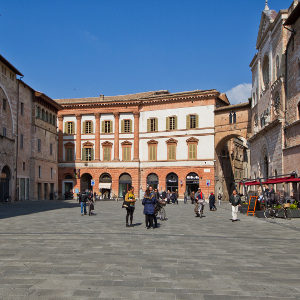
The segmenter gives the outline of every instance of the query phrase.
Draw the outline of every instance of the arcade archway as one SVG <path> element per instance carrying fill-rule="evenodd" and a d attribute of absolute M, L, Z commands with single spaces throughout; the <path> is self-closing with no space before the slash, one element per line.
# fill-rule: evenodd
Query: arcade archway
<path fill-rule="evenodd" d="M 99 179 L 99 190 L 101 194 L 102 199 L 110 199 L 111 193 L 112 178 L 110 174 L 108 173 L 102 173 Z"/>
<path fill-rule="evenodd" d="M 83 173 L 85 174 L 81 175 L 80 180 L 80 192 L 84 192 L 88 190 L 92 190 L 91 179 L 92 181 L 92 176 L 88 173 Z"/>
<path fill-rule="evenodd" d="M 186 190 L 189 196 L 192 192 L 197 192 L 197 191 L 199 187 L 199 177 L 196 173 L 192 172 L 186 176 Z"/>
<path fill-rule="evenodd" d="M 169 173 L 166 177 L 166 187 L 167 191 L 170 190 L 172 192 L 178 190 L 178 178 L 177 174 L 173 173 Z"/>
<path fill-rule="evenodd" d="M 125 192 L 126 194 L 128 190 L 132 185 L 132 180 L 131 176 L 127 173 L 124 173 L 120 175 L 119 180 L 119 197 L 123 197 L 123 195 Z"/>
<path fill-rule="evenodd" d="M 0 202 L 8 201 L 11 196 L 10 186 L 11 174 L 10 170 L 8 166 L 4 166 L 1 172 L 0 177 Z"/>
<path fill-rule="evenodd" d="M 156 189 L 158 188 L 159 180 L 157 174 L 153 173 L 150 173 L 147 177 L 147 186 L 151 186 L 154 188 L 152 189 Z"/>

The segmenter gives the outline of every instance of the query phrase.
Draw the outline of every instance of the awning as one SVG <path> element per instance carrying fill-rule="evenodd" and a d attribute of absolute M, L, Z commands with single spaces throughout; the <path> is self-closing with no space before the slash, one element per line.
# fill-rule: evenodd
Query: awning
<path fill-rule="evenodd" d="M 300 182 L 300 178 L 296 178 L 291 176 L 290 177 L 274 178 L 268 180 L 260 183 L 259 181 L 254 181 L 240 182 L 240 184 L 245 184 L 246 186 L 250 186 L 264 184 L 262 185 L 269 184 L 278 184 L 283 183 L 296 182 Z"/>
<path fill-rule="evenodd" d="M 111 189 L 111 183 L 99 183 L 99 189 Z"/>
<path fill-rule="evenodd" d="M 256 181 L 248 181 L 250 182 L 245 182 L 245 185 L 248 186 L 256 185 L 260 185 L 260 182 Z M 239 182 L 242 184 L 243 184 L 243 182 Z"/>

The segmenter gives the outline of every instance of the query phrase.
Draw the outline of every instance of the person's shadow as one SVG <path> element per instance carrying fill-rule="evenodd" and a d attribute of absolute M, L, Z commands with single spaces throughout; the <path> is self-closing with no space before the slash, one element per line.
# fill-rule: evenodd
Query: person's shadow
<path fill-rule="evenodd" d="M 134 227 L 142 225 L 142 223 L 136 223 L 132 224 L 132 227 Z"/>

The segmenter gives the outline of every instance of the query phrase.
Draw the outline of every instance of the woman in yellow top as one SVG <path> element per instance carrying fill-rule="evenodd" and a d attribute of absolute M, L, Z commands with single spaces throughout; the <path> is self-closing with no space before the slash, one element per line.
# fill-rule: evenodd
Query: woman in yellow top
<path fill-rule="evenodd" d="M 133 219 L 133 215 L 135 208 L 135 204 L 136 200 L 134 194 L 134 188 L 132 187 L 130 187 L 126 195 L 125 196 L 125 202 L 127 206 L 126 211 L 127 209 L 126 220 L 126 227 L 130 227 L 134 225 L 132 225 Z M 129 215 L 130 217 L 130 226 L 128 223 Z"/>

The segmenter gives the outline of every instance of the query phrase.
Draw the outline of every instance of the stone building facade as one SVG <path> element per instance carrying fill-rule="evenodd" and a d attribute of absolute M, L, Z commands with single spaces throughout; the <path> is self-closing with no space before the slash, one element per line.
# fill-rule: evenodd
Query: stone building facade
<path fill-rule="evenodd" d="M 269 9 L 267 3 L 262 15 L 256 44 L 257 52 L 250 65 L 252 73 L 252 101 L 251 116 L 252 134 L 249 140 L 250 147 L 251 175 L 252 179 L 259 177 L 266 178 L 284 173 L 282 157 L 285 109 L 285 50 L 290 33 L 282 27 L 288 15 L 288 10 L 280 10 L 278 13 Z"/>
<path fill-rule="evenodd" d="M 59 143 L 59 190 L 63 197 L 68 197 L 69 192 L 77 192 L 92 188 L 91 181 L 95 192 L 111 196 L 115 195 L 121 197 L 123 192 L 130 185 L 134 186 L 137 194 L 146 189 L 147 185 L 152 185 L 160 190 L 177 190 L 181 198 L 184 192 L 194 190 L 200 186 L 206 194 L 214 189 L 214 111 L 216 107 L 229 104 L 227 98 L 214 90 L 177 93 L 172 94 L 167 91 L 159 91 L 112 97 L 101 97 L 73 99 L 59 99 L 55 100 L 64 108 L 58 113 Z"/>
<path fill-rule="evenodd" d="M 13 65 L 0 55 L 1 70 L 0 91 L 1 102 L 0 107 L 0 120 L 1 124 L 0 135 L 0 168 L 1 172 L 0 185 L 0 201 L 31 200 L 53 199 L 55 192 L 57 195 L 57 178 L 58 174 L 57 167 L 57 130 L 56 126 L 57 112 L 60 108 L 58 104 L 44 94 L 37 92 L 16 76 L 23 76 Z M 40 151 L 36 150 L 39 146 Z"/>
<path fill-rule="evenodd" d="M 300 177 L 300 4 L 298 1 L 294 1 L 292 5 L 289 9 L 289 15 L 285 23 L 285 28 L 291 32 L 291 35 L 286 48 L 286 120 L 284 130 L 285 136 L 283 152 L 284 172 L 289 173 L 296 172 Z M 294 192 L 298 193 L 298 197 L 300 200 L 299 193 L 299 186 L 297 187 L 295 183 L 293 187 Z"/>

